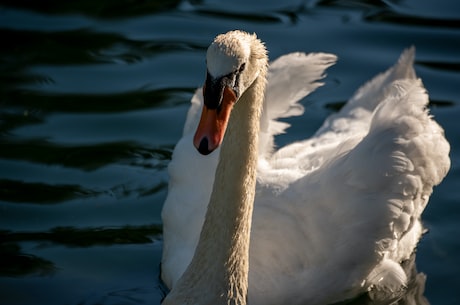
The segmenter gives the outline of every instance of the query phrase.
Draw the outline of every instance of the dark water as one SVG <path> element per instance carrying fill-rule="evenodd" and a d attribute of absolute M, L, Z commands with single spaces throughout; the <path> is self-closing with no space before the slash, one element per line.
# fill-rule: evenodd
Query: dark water
<path fill-rule="evenodd" d="M 291 51 L 326 51 L 339 55 L 339 63 L 328 72 L 328 84 L 303 101 L 308 110 L 303 117 L 289 120 L 294 126 L 277 141 L 283 144 L 312 133 L 335 107 L 346 100 L 361 83 L 393 63 L 404 48 L 414 44 L 417 48 L 416 68 L 431 96 L 431 112 L 443 127 L 452 146 L 452 169 L 442 184 L 436 188 L 423 218 L 429 231 L 420 243 L 416 256 L 417 270 L 427 275 L 424 295 L 430 304 L 459 304 L 460 300 L 460 160 L 460 1 L 401 0 L 235 1 L 96 1 L 14 0 L 0 3 L 0 304 L 158 304 L 164 294 L 159 279 L 159 265 L 161 254 L 161 224 L 160 213 L 166 193 L 168 179 L 166 169 L 173 148 L 180 135 L 190 97 L 204 79 L 204 54 L 207 46 L 216 34 L 235 28 L 256 32 L 266 43 L 272 58 Z"/>

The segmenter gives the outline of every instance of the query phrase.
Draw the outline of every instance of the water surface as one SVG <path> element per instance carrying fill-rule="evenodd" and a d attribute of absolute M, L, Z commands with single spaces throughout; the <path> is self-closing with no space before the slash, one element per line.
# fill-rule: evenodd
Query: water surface
<path fill-rule="evenodd" d="M 460 151 L 460 93 L 460 1 L 399 0 L 235 1 L 231 3 L 216 1 L 48 1 L 3 1 L 0 7 L 0 168 L 0 304 L 158 304 L 165 293 L 159 279 L 161 251 L 161 209 L 166 193 L 168 179 L 166 169 L 173 148 L 180 136 L 189 101 L 194 91 L 204 80 L 204 56 L 206 48 L 215 35 L 233 29 L 255 32 L 265 41 L 272 59 L 292 51 L 314 52 L 319 50 L 339 55 L 339 63 L 328 71 L 327 85 L 302 101 L 307 110 L 304 116 L 288 120 L 292 125 L 288 134 L 278 137 L 277 143 L 282 145 L 309 135 L 368 78 L 392 65 L 404 48 L 415 45 L 417 49 L 416 68 L 430 94 L 430 111 L 445 130 L 452 147 L 452 168 L 444 182 L 436 188 L 422 219 L 428 231 L 419 245 L 415 259 L 416 269 L 426 275 L 426 283 L 419 283 L 420 295 L 416 304 L 458 304 L 460 280 L 460 212 L 459 173 Z"/>

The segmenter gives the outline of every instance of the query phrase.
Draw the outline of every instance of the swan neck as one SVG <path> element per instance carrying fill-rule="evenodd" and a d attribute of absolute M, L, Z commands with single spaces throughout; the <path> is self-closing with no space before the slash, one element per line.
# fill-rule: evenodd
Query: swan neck
<path fill-rule="evenodd" d="M 227 294 L 226 298 L 233 304 L 246 305 L 249 265 L 249 248 L 252 214 L 255 195 L 258 139 L 260 116 L 263 100 L 263 89 L 260 88 L 263 81 L 257 80 L 246 91 L 234 107 L 227 131 L 221 148 L 220 157 L 216 172 L 215 180 L 200 240 L 209 240 L 212 244 L 208 245 L 204 244 L 202 255 L 208 255 L 209 261 L 214 260 L 220 265 L 215 269 L 216 273 L 219 267 L 224 267 L 219 272 L 223 277 L 215 280 L 217 284 L 221 280 L 222 293 Z M 214 245 L 213 251 L 208 250 Z"/>
<path fill-rule="evenodd" d="M 258 139 L 260 116 L 264 97 L 265 83 L 265 69 L 243 94 L 233 109 L 226 133 L 221 148 L 219 162 L 216 171 L 214 184 L 200 237 L 193 259 L 185 272 L 166 299 L 175 298 L 175 294 L 182 294 L 178 298 L 180 302 L 167 302 L 163 304 L 210 304 L 217 305 L 224 304 L 245 305 L 247 297 L 249 262 L 249 248 L 252 214 L 255 195 Z"/>

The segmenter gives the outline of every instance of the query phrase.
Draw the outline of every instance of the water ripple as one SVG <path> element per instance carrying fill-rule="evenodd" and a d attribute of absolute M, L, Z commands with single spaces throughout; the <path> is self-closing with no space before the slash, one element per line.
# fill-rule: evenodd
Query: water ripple
<path fill-rule="evenodd" d="M 388 10 L 381 10 L 376 12 L 370 13 L 366 15 L 365 20 L 371 22 L 378 22 L 408 25 L 416 26 L 434 28 L 432 27 L 453 28 L 460 28 L 460 19 L 440 18 L 421 16 L 406 14 Z"/>

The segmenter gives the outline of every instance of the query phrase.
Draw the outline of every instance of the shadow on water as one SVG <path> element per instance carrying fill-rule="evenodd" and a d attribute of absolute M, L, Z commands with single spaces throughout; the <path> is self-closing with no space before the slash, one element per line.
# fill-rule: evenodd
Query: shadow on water
<path fill-rule="evenodd" d="M 28 203 L 32 202 L 35 204 L 45 204 L 60 203 L 72 199 L 90 196 L 95 196 L 97 192 L 86 189 L 78 185 L 51 185 L 43 183 L 28 183 L 20 181 L 8 180 L 2 179 L 4 180 L 0 180 L 0 200 L 1 200 L 13 203 Z"/>
<path fill-rule="evenodd" d="M 134 92 L 130 92 L 115 94 L 94 95 L 86 94 L 60 94 L 58 95 L 39 93 L 23 90 L 17 90 L 3 93 L 3 98 L 2 102 L 4 106 L 8 106 L 12 108 L 27 109 L 32 109 L 30 113 L 19 112 L 23 120 L 26 115 L 32 115 L 29 119 L 33 119 L 34 109 L 38 110 L 42 113 L 60 112 L 75 113 L 112 113 L 129 111 L 146 109 L 156 107 L 170 107 L 175 106 L 184 102 L 184 94 L 190 95 L 195 89 L 179 88 L 168 88 L 148 91 L 139 90 Z M 7 123 L 8 117 L 4 117 L 4 123 L 0 127 L 0 133 L 3 126 Z M 32 124 L 40 121 L 38 120 L 32 120 Z"/>
<path fill-rule="evenodd" d="M 130 189 L 128 185 L 115 186 L 107 190 L 102 191 L 85 188 L 79 185 L 59 184 L 29 183 L 20 181 L 0 179 L 0 201 L 4 201 L 12 203 L 53 204 L 63 203 L 70 200 L 80 198 L 96 197 L 100 195 L 110 195 L 114 196 L 118 199 L 129 196 L 133 193 L 137 194 L 137 198 L 153 195 L 164 189 L 167 185 L 162 182 L 152 185 L 149 188 L 141 187 Z"/>
<path fill-rule="evenodd" d="M 29 242 L 33 242 L 37 243 L 42 247 L 60 245 L 68 247 L 88 247 L 139 244 L 147 244 L 152 243 L 152 238 L 161 235 L 162 231 L 161 226 L 157 225 L 146 225 L 142 226 L 127 226 L 119 228 L 90 228 L 80 229 L 72 227 L 59 227 L 47 232 L 18 232 L 0 231 L 0 272 L 0 276 L 13 277 L 20 277 L 30 275 L 48 276 L 53 275 L 57 268 L 53 262 L 34 255 L 25 253 L 21 251 L 20 243 Z"/>
<path fill-rule="evenodd" d="M 2 259 L 0 261 L 0 276 L 9 277 L 20 277 L 30 275 L 48 276 L 54 274 L 56 268 L 52 262 L 31 254 L 22 253 L 19 245 L 15 243 L 5 242 L 1 242 L 3 233 L 0 232 L 0 255 Z"/>
<path fill-rule="evenodd" d="M 171 149 L 159 148 L 150 148 L 141 146 L 137 143 L 125 142 L 106 143 L 102 144 L 71 146 L 73 145 L 59 145 L 42 140 L 29 140 L 17 141 L 12 139 L 0 139 L 0 144 L 9 149 L 0 150 L 0 157 L 5 159 L 30 161 L 32 162 L 50 165 L 59 165 L 82 169 L 86 171 L 91 171 L 113 163 L 114 162 L 134 164 L 140 165 L 145 168 L 156 169 L 164 169 L 171 157 Z M 143 162 L 141 162 L 154 159 L 156 163 Z"/>

